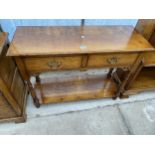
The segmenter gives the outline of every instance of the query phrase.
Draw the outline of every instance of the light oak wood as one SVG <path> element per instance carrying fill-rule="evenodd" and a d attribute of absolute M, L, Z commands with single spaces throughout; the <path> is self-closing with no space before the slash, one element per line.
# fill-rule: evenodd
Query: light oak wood
<path fill-rule="evenodd" d="M 14 110 L 9 104 L 2 94 L 0 94 L 0 120 L 4 118 L 5 116 L 5 118 L 9 118 L 16 117 L 16 112 L 15 114 Z"/>
<path fill-rule="evenodd" d="M 134 81 L 128 90 L 126 90 L 124 94 L 127 95 L 131 95 L 142 92 L 147 91 L 151 91 L 155 90 L 155 68 L 153 67 L 146 68 L 144 67 L 138 76 Z"/>
<path fill-rule="evenodd" d="M 138 74 L 137 75 L 137 71 L 138 73 L 140 72 L 139 68 L 143 68 L 141 67 L 145 65 L 144 64 L 143 61 L 144 63 L 143 53 L 141 53 L 137 58 L 137 60 L 133 63 L 131 68 L 129 70 L 125 77 L 124 76 L 122 81 L 121 79 L 118 81 L 121 81 L 117 84 L 119 84 L 118 86 L 118 90 L 116 94 L 116 97 L 124 96 L 123 95 L 125 91 L 125 88 L 132 83 L 134 78 L 135 79 Z M 118 73 L 117 77 L 119 78 L 120 76 Z M 117 71 L 116 69 L 116 73 L 117 75 Z"/>
<path fill-rule="evenodd" d="M 25 65 L 28 72 L 32 73 L 36 73 L 48 71 L 59 70 L 64 70 L 79 69 L 81 66 L 82 56 L 64 56 L 60 57 L 60 56 L 51 57 L 47 56 L 49 57 L 33 57 L 35 58 L 31 57 L 28 57 L 23 59 Z"/>
<path fill-rule="evenodd" d="M 15 34 L 7 55 L 10 56 L 21 56 L 44 55 L 54 55 L 65 54 L 96 53 L 100 53 L 119 52 L 123 51 L 124 52 L 129 52 L 154 50 L 150 44 L 137 32 L 136 32 L 132 26 L 85 26 L 81 27 L 71 26 L 67 26 L 65 27 L 17 27 Z"/>
<path fill-rule="evenodd" d="M 136 25 L 136 29 L 148 40 L 150 40 L 150 39 L 155 28 L 155 19 L 139 19 Z"/>
<path fill-rule="evenodd" d="M 155 50 L 151 44 L 139 33 L 131 26 L 80 26 L 82 27 L 74 26 L 67 27 L 18 27 L 15 34 L 7 55 L 14 57 L 17 65 L 23 78 L 28 85 L 36 107 L 38 107 L 42 104 L 46 104 L 50 102 L 70 101 L 74 100 L 107 97 L 119 97 L 124 93 L 126 85 L 130 86 L 130 81 L 134 81 L 134 80 L 140 71 L 141 67 L 141 63 L 145 56 L 143 54 L 154 52 Z M 87 80 L 91 77 L 85 77 L 84 79 L 74 78 L 65 82 L 64 76 L 61 83 L 58 79 L 51 80 L 49 79 L 40 79 L 39 74 L 49 71 L 64 70 L 84 70 L 92 68 L 106 68 L 110 68 L 108 75 L 104 75 L 102 78 L 98 77 Z M 114 69 L 119 67 L 128 70 L 126 75 L 124 75 L 124 79 L 122 82 L 118 77 L 116 81 L 112 81 Z M 34 89 L 30 79 L 32 75 L 36 77 L 36 84 Z M 119 86 L 115 83 L 119 81 Z"/>
<path fill-rule="evenodd" d="M 0 32 L 0 56 L 3 49 L 7 39 L 7 33 L 3 32 Z"/>
<path fill-rule="evenodd" d="M 5 106 L 4 105 L 0 108 L 2 110 L 0 114 L 1 114 L 0 122 L 7 122 L 14 121 L 16 123 L 22 123 L 26 122 L 27 118 L 26 109 L 25 111 L 27 103 L 27 101 L 26 103 L 27 99 L 28 87 L 26 87 L 23 99 L 22 103 L 23 101 L 23 108 L 21 116 L 16 116 L 14 112 L 13 112 L 11 107 L 10 107 L 8 103 L 7 109 L 4 109 L 4 107 L 6 107 L 6 105 L 8 102 L 7 103 L 5 99 L 5 102 L 0 102 L 1 104 L 4 103 L 5 103 Z M 10 111 L 8 111 L 8 108 L 10 108 Z"/>
<path fill-rule="evenodd" d="M 16 65 L 13 59 L 9 57 L 6 57 L 6 53 L 8 48 L 8 44 L 7 35 L 6 33 L 0 33 L 0 45 L 1 49 L 0 54 L 0 122 L 3 121 L 11 121 L 11 120 L 16 122 L 17 121 L 26 121 L 25 112 L 25 107 L 27 95 L 27 88 L 25 84 L 20 75 Z"/>
<path fill-rule="evenodd" d="M 146 54 L 145 52 L 143 55 L 145 62 L 144 60 L 144 65 L 147 67 L 151 66 L 155 66 L 155 52 L 149 52 Z"/>
<path fill-rule="evenodd" d="M 138 58 L 138 53 L 125 53 L 121 52 L 123 53 L 106 54 L 93 54 L 89 55 L 88 66 L 87 64 L 88 68 L 97 68 L 110 67 L 108 68 L 123 66 L 129 66 L 133 64 L 136 60 L 137 56 Z"/>
<path fill-rule="evenodd" d="M 84 68 L 97 68 L 110 67 L 128 66 L 132 64 L 136 59 L 138 55 L 138 53 L 132 53 L 134 54 L 127 53 L 123 54 L 117 53 L 113 53 L 115 54 L 92 54 L 82 55 L 78 55 L 64 56 L 66 55 L 58 56 L 39 57 L 29 57 L 23 58 L 23 61 L 27 70 L 30 74 L 34 74 L 47 71 L 64 70 L 70 70 Z"/>
<path fill-rule="evenodd" d="M 143 64 L 142 64 L 138 67 L 136 71 L 133 75 L 129 80 L 129 81 L 124 88 L 125 88 L 124 95 L 129 95 L 138 93 L 143 91 L 154 90 L 155 90 L 155 85 L 154 80 L 155 74 L 154 76 L 155 67 L 154 69 L 155 63 L 155 52 L 153 51 L 148 52 L 146 53 L 142 53 Z M 136 26 L 137 31 L 139 31 L 155 48 L 155 20 L 153 19 L 139 19 Z"/>
<path fill-rule="evenodd" d="M 40 90 L 40 85 L 36 84 L 35 89 L 38 99 L 39 97 L 39 102 L 42 104 L 54 103 L 61 102 L 69 101 L 82 100 L 88 99 L 103 98 L 114 97 L 117 89 L 116 90 L 116 86 L 112 79 L 107 79 L 107 75 L 105 74 L 101 75 L 85 76 L 74 76 L 66 78 L 62 77 L 41 79 L 42 90 L 41 88 Z M 43 94 L 43 98 L 41 97 L 41 93 Z"/>

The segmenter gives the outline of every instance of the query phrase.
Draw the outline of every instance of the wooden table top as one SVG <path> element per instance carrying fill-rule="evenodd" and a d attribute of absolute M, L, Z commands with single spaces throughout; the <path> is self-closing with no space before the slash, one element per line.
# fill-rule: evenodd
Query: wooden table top
<path fill-rule="evenodd" d="M 154 49 L 143 36 L 133 29 L 135 28 L 131 26 L 86 26 L 82 27 L 78 26 L 48 27 L 40 27 L 17 27 L 14 37 L 11 43 L 11 45 L 7 54 L 9 56 L 19 56 L 42 55 L 51 55 L 72 54 L 91 53 L 124 52 L 147 51 L 154 50 Z"/>
<path fill-rule="evenodd" d="M 0 33 L 0 56 L 2 51 L 2 50 L 4 46 L 7 36 L 7 33 L 1 32 Z"/>

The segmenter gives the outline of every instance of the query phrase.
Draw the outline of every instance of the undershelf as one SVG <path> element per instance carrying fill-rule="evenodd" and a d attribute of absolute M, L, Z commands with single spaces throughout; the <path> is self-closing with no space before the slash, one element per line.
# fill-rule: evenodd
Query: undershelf
<path fill-rule="evenodd" d="M 155 67 L 144 67 L 138 76 L 130 87 L 128 91 L 127 89 L 124 94 L 125 95 L 130 95 L 145 91 L 150 91 L 155 90 Z"/>
<path fill-rule="evenodd" d="M 116 84 L 111 80 L 113 79 L 107 79 L 107 75 L 105 74 L 101 75 L 91 75 L 69 77 L 48 78 L 42 78 L 41 80 L 41 84 L 35 84 L 35 90 L 40 103 L 43 104 L 61 102 L 70 101 L 81 100 L 90 99 L 101 98 L 105 98 L 114 97 L 114 96 L 116 92 Z"/>

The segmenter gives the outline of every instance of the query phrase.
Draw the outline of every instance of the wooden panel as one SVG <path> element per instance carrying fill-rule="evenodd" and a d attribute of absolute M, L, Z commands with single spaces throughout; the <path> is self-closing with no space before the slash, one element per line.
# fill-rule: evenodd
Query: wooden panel
<path fill-rule="evenodd" d="M 62 57 L 43 57 L 29 58 L 31 57 L 25 58 L 23 59 L 25 63 L 26 69 L 31 73 L 36 73 L 46 71 L 60 70 L 71 69 L 75 69 L 80 68 L 82 59 L 82 56 L 64 56 Z"/>
<path fill-rule="evenodd" d="M 0 62 L 0 74 L 2 79 L 3 77 L 3 79 L 6 83 L 9 88 L 11 87 L 12 82 L 15 70 L 16 67 L 14 62 L 13 62 L 12 58 L 7 57 L 3 57 Z"/>
<path fill-rule="evenodd" d="M 21 123 L 25 122 L 27 118 L 25 112 L 27 99 L 27 95 L 28 91 L 27 87 L 25 87 L 24 94 L 22 102 L 23 102 L 22 113 L 20 116 L 17 116 L 12 108 L 3 95 L 1 93 L 0 100 L 0 122 L 7 122 L 14 121 L 16 123 Z"/>
<path fill-rule="evenodd" d="M 17 116 L 15 112 L 7 101 L 4 97 L 3 94 L 0 93 L 0 119 L 15 117 Z"/>
<path fill-rule="evenodd" d="M 154 29 L 151 36 L 149 40 L 149 41 L 155 48 L 155 26 L 154 24 Z"/>
<path fill-rule="evenodd" d="M 155 66 L 155 52 L 147 52 L 149 53 L 145 53 L 143 54 L 144 58 L 144 65 L 147 66 Z"/>
<path fill-rule="evenodd" d="M 0 55 L 1 55 L 2 50 L 6 42 L 7 38 L 7 33 L 1 32 L 0 33 Z"/>
<path fill-rule="evenodd" d="M 23 80 L 22 80 L 18 70 L 17 70 L 15 74 L 14 80 L 11 87 L 11 91 L 17 101 L 21 108 L 22 108 L 23 104 L 23 95 L 25 92 L 24 93 L 25 89 L 25 86 Z"/>
<path fill-rule="evenodd" d="M 139 19 L 137 23 L 136 28 L 147 40 L 150 40 L 150 38 L 152 34 L 153 30 L 154 32 L 155 24 L 155 19 Z"/>
<path fill-rule="evenodd" d="M 124 94 L 129 95 L 145 91 L 148 91 L 155 90 L 155 68 L 153 67 L 146 68 L 144 67 L 138 76 L 128 90 L 126 90 Z"/>
<path fill-rule="evenodd" d="M 101 98 L 112 97 L 115 95 L 116 87 L 115 83 L 110 79 L 107 79 L 107 75 L 105 74 L 101 75 L 87 76 L 74 76 L 66 78 L 64 77 L 60 77 L 48 79 L 41 79 L 41 83 L 42 85 L 41 90 L 39 85 L 36 85 L 35 87 L 37 95 L 40 101 L 40 103 L 45 104 L 50 103 L 70 101 L 79 100 L 92 99 Z M 42 99 L 41 95 L 42 96 L 44 97 Z"/>
<path fill-rule="evenodd" d="M 96 54 L 96 55 L 94 54 L 90 55 L 89 58 L 88 63 L 88 67 L 116 67 L 123 66 L 132 65 L 136 59 L 138 55 L 137 53 L 133 54 Z"/>
<path fill-rule="evenodd" d="M 92 53 L 117 52 L 121 51 L 125 52 L 132 51 L 130 52 L 141 51 L 154 50 L 150 44 L 138 32 L 134 30 L 134 27 L 130 26 L 86 26 L 82 27 L 74 26 L 68 26 L 64 27 L 17 27 L 14 37 L 8 52 L 8 55 L 11 56 L 45 55 L 66 54 Z"/>
<path fill-rule="evenodd" d="M 25 87 L 24 83 L 23 83 L 16 66 L 15 63 L 11 57 L 6 57 L 6 53 L 8 48 L 7 41 L 7 35 L 4 33 L 0 34 L 0 45 L 1 49 L 0 54 L 0 122 L 3 121 L 7 121 L 11 120 L 18 121 L 25 121 L 25 115 L 24 113 L 25 109 L 24 105 L 26 101 L 27 94 L 27 90 Z"/>

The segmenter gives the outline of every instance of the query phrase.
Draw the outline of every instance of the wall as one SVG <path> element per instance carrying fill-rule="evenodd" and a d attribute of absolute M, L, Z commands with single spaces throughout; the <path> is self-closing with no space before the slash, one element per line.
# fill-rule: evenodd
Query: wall
<path fill-rule="evenodd" d="M 81 20 L 79 19 L 56 19 L 50 20 L 40 19 L 36 20 L 32 19 L 0 19 L 0 23 L 2 30 L 9 33 L 9 40 L 11 41 L 12 38 L 16 29 L 16 26 L 70 26 L 72 25 L 77 26 L 81 25 Z M 94 19 L 86 19 L 85 21 L 85 25 L 131 25 L 135 26 L 137 22 L 137 19 L 103 19 L 98 19 L 100 20 Z"/>

